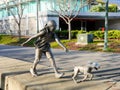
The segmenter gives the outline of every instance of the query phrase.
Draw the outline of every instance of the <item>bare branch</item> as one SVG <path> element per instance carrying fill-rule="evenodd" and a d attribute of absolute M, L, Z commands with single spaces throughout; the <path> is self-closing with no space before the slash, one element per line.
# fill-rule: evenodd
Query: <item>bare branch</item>
<path fill-rule="evenodd" d="M 77 11 L 78 5 L 78 0 L 75 2 L 75 6 L 74 4 L 72 9 L 71 7 L 69 18 L 73 17 L 71 16 L 74 15 L 74 12 L 80 12 L 78 11 L 80 10 Z M 72 5 L 71 6 L 72 8 Z"/>
<path fill-rule="evenodd" d="M 12 4 L 9 3 L 9 1 L 3 0 L 4 4 L 5 4 L 8 11 L 13 17 L 14 19 L 17 24 L 18 28 L 18 32 L 19 38 L 20 40 L 21 34 L 21 27 L 20 29 L 21 25 L 21 22 L 23 14 L 23 12 L 25 8 L 24 5 L 23 7 L 21 2 L 18 1 L 20 0 L 16 0 L 12 1 Z"/>
<path fill-rule="evenodd" d="M 56 6 L 58 6 L 58 8 L 53 7 L 53 11 L 51 12 L 54 12 L 58 14 L 60 18 L 61 17 L 65 22 L 66 23 L 68 24 L 69 34 L 69 39 L 71 35 L 70 36 L 71 32 L 70 34 L 71 28 L 70 24 L 73 19 L 78 15 L 79 15 L 80 12 L 82 8 L 84 8 L 87 4 L 88 6 L 90 2 L 94 0 L 55 0 L 56 2 Z"/>
<path fill-rule="evenodd" d="M 83 3 L 84 2 L 81 2 L 81 6 L 80 6 L 78 11 L 72 12 L 70 19 L 71 22 L 80 12 L 80 10 L 86 6 L 91 3 L 92 0 L 87 0 L 87 1 Z M 73 16 L 72 17 L 72 15 L 73 15 Z"/>
<path fill-rule="evenodd" d="M 53 12 L 55 12 L 67 23 L 69 22 L 65 19 L 68 19 L 67 16 L 66 16 L 62 14 L 56 10 Z"/>

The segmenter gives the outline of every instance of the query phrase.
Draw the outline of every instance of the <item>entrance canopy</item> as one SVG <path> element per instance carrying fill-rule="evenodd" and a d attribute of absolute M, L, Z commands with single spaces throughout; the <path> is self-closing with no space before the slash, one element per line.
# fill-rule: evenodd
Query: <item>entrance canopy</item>
<path fill-rule="evenodd" d="M 77 17 L 81 19 L 95 19 L 98 20 L 96 19 L 100 20 L 99 19 L 103 20 L 105 17 L 105 12 L 85 12 L 83 13 L 79 13 L 79 15 Z M 108 16 L 109 14 L 109 19 L 120 19 L 120 12 L 113 13 L 109 12 Z"/>
<path fill-rule="evenodd" d="M 105 22 L 105 12 L 93 12 L 95 13 L 91 12 L 86 12 L 82 13 L 79 13 L 79 14 L 76 18 L 75 17 L 71 23 L 71 26 L 72 30 L 86 30 L 87 31 L 96 30 L 100 29 L 104 27 L 105 23 L 104 20 Z M 120 12 L 116 12 L 118 13 L 109 13 L 109 29 L 119 29 L 120 27 L 119 23 L 120 17 Z M 60 28 L 63 30 L 67 30 L 68 26 L 67 25 L 61 17 L 60 20 Z M 116 25 L 118 26 L 113 26 Z"/>

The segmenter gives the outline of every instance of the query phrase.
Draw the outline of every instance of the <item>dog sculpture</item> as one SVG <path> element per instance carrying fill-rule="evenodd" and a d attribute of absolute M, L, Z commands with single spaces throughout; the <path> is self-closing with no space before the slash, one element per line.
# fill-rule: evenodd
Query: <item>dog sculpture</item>
<path fill-rule="evenodd" d="M 77 77 L 78 73 L 83 73 L 84 77 L 82 80 L 79 81 L 81 82 L 85 81 L 89 76 L 89 80 L 92 80 L 93 76 L 92 71 L 94 69 L 98 70 L 100 67 L 100 65 L 96 62 L 92 62 L 90 63 L 86 66 L 75 66 L 74 68 L 74 72 L 72 78 L 75 83 L 79 83 L 74 79 Z"/>

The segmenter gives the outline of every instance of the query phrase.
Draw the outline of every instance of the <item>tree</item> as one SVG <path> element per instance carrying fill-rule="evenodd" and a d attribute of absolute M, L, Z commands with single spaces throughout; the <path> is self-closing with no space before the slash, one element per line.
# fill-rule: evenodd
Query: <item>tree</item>
<path fill-rule="evenodd" d="M 90 11 L 93 12 L 105 12 L 105 2 L 101 0 L 97 0 L 98 4 L 99 5 L 95 5 L 91 7 Z M 118 8 L 119 7 L 115 4 L 109 4 L 108 7 L 108 12 L 117 12 Z"/>
<path fill-rule="evenodd" d="M 115 4 L 109 4 L 108 9 L 109 12 L 117 12 L 118 10 L 118 6 Z"/>
<path fill-rule="evenodd" d="M 3 1 L 6 6 L 6 8 L 9 14 L 13 16 L 14 20 L 18 27 L 18 31 L 16 32 L 18 32 L 19 40 L 21 39 L 21 24 L 23 13 L 25 7 L 26 6 L 22 5 L 21 0 L 13 0 L 12 3 L 6 0 L 3 0 Z"/>
<path fill-rule="evenodd" d="M 60 18 L 61 17 L 63 19 L 68 26 L 69 36 L 69 40 L 71 40 L 71 22 L 79 13 L 82 8 L 86 6 L 92 1 L 95 1 L 93 0 L 56 0 L 55 5 L 57 7 L 51 6 L 53 7 L 53 11 L 51 12 L 54 12 L 58 14 Z"/>
<path fill-rule="evenodd" d="M 97 4 L 99 5 L 95 5 L 91 7 L 90 12 L 104 12 L 105 10 L 105 6 L 101 4 Z"/>

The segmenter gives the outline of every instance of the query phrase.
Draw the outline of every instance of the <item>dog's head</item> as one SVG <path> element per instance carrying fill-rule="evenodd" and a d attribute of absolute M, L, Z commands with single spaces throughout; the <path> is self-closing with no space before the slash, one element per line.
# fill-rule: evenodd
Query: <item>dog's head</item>
<path fill-rule="evenodd" d="M 100 68 L 100 64 L 99 64 L 96 62 L 91 62 L 90 65 L 91 67 L 97 70 Z"/>

